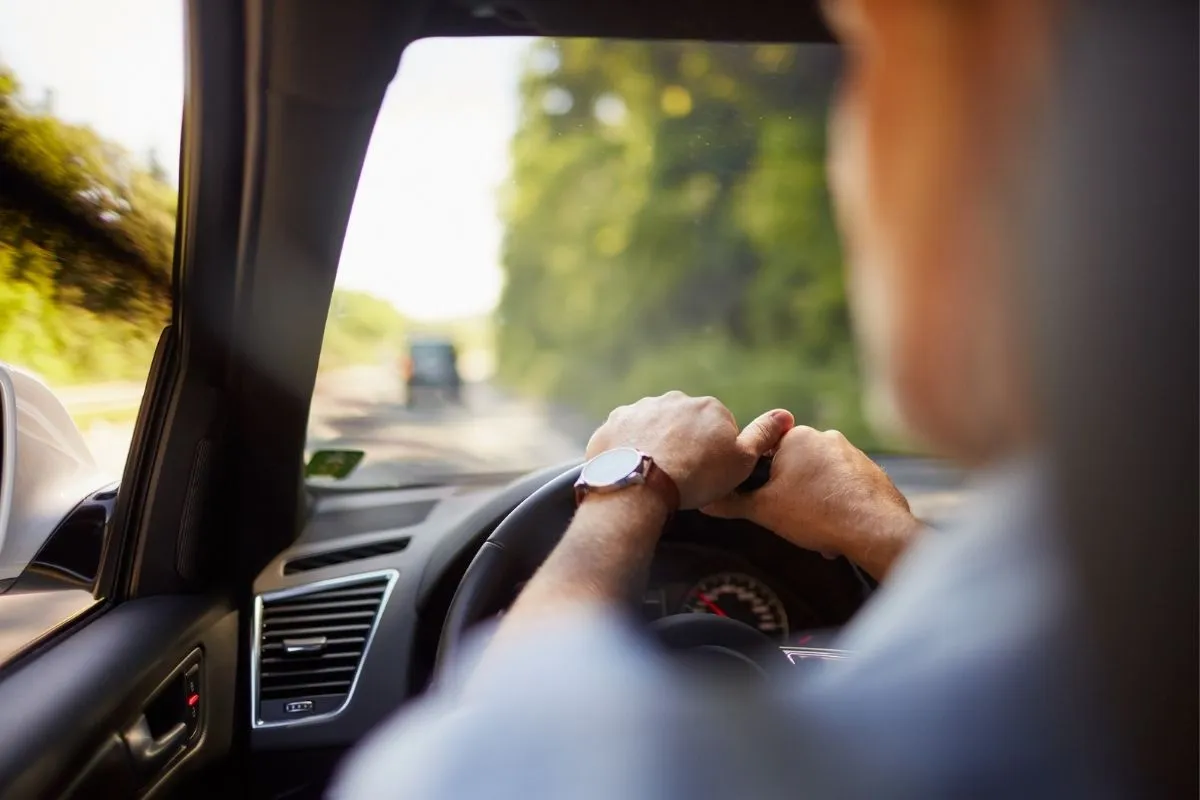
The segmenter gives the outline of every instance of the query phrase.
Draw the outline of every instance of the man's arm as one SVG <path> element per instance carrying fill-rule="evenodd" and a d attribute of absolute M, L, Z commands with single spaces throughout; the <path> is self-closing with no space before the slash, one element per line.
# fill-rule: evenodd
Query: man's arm
<path fill-rule="evenodd" d="M 589 458 L 615 447 L 634 447 L 647 453 L 677 483 L 683 508 L 703 507 L 708 514 L 750 519 L 800 547 L 848 557 L 877 579 L 883 579 L 897 558 L 923 530 L 902 495 L 880 467 L 838 433 L 795 426 L 787 411 L 769 411 L 739 432 L 730 412 L 716 400 L 671 393 L 615 410 L 588 443 Z M 588 494 L 561 541 L 527 585 L 502 622 L 494 641 L 503 642 L 546 618 L 582 608 L 618 607 L 640 590 L 669 510 L 657 493 L 640 484 L 609 494 Z M 737 495 L 732 490 L 748 476 L 759 456 L 775 452 L 770 480 L 753 494 Z"/>
<path fill-rule="evenodd" d="M 620 603 L 635 597 L 643 582 L 668 512 L 661 498 L 645 486 L 634 486 L 620 492 L 589 497 L 581 506 L 560 543 L 544 563 L 537 580 L 531 581 L 510 612 L 510 618 L 532 618 L 549 602 L 567 605 L 578 603 Z"/>
<path fill-rule="evenodd" d="M 503 620 L 493 642 L 498 643 L 552 615 L 558 615 L 582 607 L 613 607 L 635 597 L 642 586 L 661 531 L 670 511 L 661 495 L 645 485 L 635 485 L 609 493 L 587 494 L 562 539 L 525 588 Z M 773 450 L 794 421 L 790 413 L 780 409 L 765 413 L 740 432 L 730 411 L 713 398 L 693 398 L 676 391 L 616 409 L 593 436 L 586 451 L 589 458 L 616 447 L 633 447 L 649 455 L 678 488 L 681 509 L 699 508 L 725 495 L 748 477 L 759 457 Z"/>
<path fill-rule="evenodd" d="M 637 485 L 613 494 L 591 496 L 582 504 L 560 542 L 516 600 L 497 633 L 497 639 L 510 636 L 535 624 L 547 614 L 559 614 L 581 605 L 618 605 L 636 596 L 643 583 L 668 511 L 662 499 L 645 485 Z"/>

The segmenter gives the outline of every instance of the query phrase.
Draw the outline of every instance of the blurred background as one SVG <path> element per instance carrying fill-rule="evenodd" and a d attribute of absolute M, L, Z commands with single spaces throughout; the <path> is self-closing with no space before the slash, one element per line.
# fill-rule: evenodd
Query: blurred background
<path fill-rule="evenodd" d="M 877 437 L 865 422 L 839 246 L 824 177 L 826 114 L 838 71 L 838 51 L 827 44 L 795 46 L 504 38 L 418 41 L 407 50 L 379 115 L 353 208 L 328 319 L 310 422 L 310 449 L 361 449 L 367 456 L 349 477 L 313 479 L 345 486 L 390 486 L 455 480 L 474 474 L 520 472 L 578 456 L 592 429 L 614 406 L 671 389 L 720 397 L 743 423 L 770 407 L 788 407 L 805 424 L 836 429 L 884 461 L 901 485 L 921 487 L 925 505 L 956 505 L 956 473 Z M 38 373 L 66 402 L 103 468 L 119 477 L 157 335 L 168 318 L 183 86 L 181 10 L 173 4 L 131 0 L 103 11 L 63 0 L 32 5 L 3 0 L 0 63 L 0 359 Z M 70 28 L 109 31 L 108 38 L 72 34 L 55 21 L 65 14 L 88 17 Z"/>

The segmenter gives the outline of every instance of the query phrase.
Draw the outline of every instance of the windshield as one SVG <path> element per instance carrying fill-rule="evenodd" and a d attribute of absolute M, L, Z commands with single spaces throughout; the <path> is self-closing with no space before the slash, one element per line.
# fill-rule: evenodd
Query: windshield
<path fill-rule="evenodd" d="M 392 486 L 449 480 L 480 473 L 519 472 L 581 456 L 591 430 L 613 407 L 672 389 L 719 397 L 743 423 L 773 406 L 788 407 L 804 424 L 838 429 L 869 451 L 883 446 L 864 423 L 839 247 L 825 181 L 826 118 L 840 57 L 833 45 L 774 45 L 505 38 L 421 40 L 408 48 L 382 108 L 365 163 L 341 259 L 311 415 L 309 450 L 361 450 L 366 456 L 346 475 L 312 474 L 316 483 L 346 486 Z"/>

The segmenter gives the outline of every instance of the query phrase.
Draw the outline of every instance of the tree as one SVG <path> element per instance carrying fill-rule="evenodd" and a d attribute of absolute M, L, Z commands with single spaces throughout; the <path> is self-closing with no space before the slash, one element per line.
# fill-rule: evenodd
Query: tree
<path fill-rule="evenodd" d="M 50 279 L 60 301 L 77 303 L 97 313 L 116 313 L 158 323 L 165 319 L 169 303 L 177 193 L 174 187 L 147 171 L 137 168 L 126 151 L 84 127 L 65 124 L 44 111 L 29 111 L 20 101 L 20 87 L 12 73 L 0 71 L 0 246 L 27 253 L 39 251 L 50 256 Z M 22 279 L 28 271 L 28 258 L 18 258 L 5 278 Z"/>
<path fill-rule="evenodd" d="M 549 39 L 534 43 L 522 72 L 520 124 L 512 145 L 512 188 L 505 200 L 506 234 L 503 255 L 506 283 L 497 313 L 500 379 L 519 390 L 570 403 L 599 416 L 615 405 L 673 388 L 722 397 L 743 421 L 772 405 L 791 407 L 803 421 L 866 439 L 838 245 L 824 179 L 826 113 L 838 59 L 833 47 L 760 46 Z"/>
<path fill-rule="evenodd" d="M 21 100 L 16 77 L 0 68 L 0 358 L 32 369 L 55 383 L 145 379 L 159 334 L 168 317 L 177 196 L 166 169 L 153 149 L 146 154 L 144 168 L 123 148 L 84 127 L 69 125 L 53 117 L 48 104 L 30 109 Z M 363 293 L 335 291 L 323 345 L 322 362 L 328 366 L 376 362 L 385 347 L 396 347 L 406 324 L 391 304 Z"/>

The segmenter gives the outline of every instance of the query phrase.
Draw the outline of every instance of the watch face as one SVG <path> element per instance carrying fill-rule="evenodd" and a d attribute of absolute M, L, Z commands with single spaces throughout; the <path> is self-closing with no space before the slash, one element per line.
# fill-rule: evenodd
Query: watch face
<path fill-rule="evenodd" d="M 626 479 L 638 469 L 642 460 L 642 454 L 634 448 L 617 448 L 599 454 L 585 465 L 581 476 L 584 483 L 591 487 L 599 488 L 614 485 Z"/>

